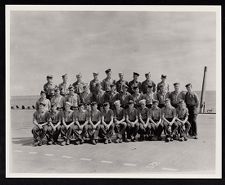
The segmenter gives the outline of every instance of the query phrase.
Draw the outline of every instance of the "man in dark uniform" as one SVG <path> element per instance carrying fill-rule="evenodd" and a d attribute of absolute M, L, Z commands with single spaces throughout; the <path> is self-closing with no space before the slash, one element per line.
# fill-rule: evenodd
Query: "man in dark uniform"
<path fill-rule="evenodd" d="M 82 81 L 82 77 L 81 73 L 80 73 L 76 75 L 77 81 L 72 84 L 72 85 L 74 88 L 74 92 L 78 94 L 79 96 L 83 91 L 83 86 L 86 84 Z"/>
<path fill-rule="evenodd" d="M 146 80 L 142 82 L 141 88 L 144 95 L 145 93 L 146 95 L 147 91 L 148 86 L 152 86 L 153 90 L 154 93 L 156 89 L 156 84 L 150 79 L 151 75 L 150 72 L 145 74 Z"/>
<path fill-rule="evenodd" d="M 131 95 L 132 94 L 134 93 L 133 88 L 133 87 L 137 86 L 139 89 L 140 91 L 141 89 L 141 82 L 138 81 L 139 74 L 135 72 L 133 72 L 133 80 L 129 82 L 128 87 L 129 87 L 128 91 Z"/>
<path fill-rule="evenodd" d="M 171 101 L 171 105 L 176 108 L 178 107 L 179 101 L 183 99 L 182 94 L 183 96 L 182 91 L 181 93 L 179 89 L 180 85 L 181 84 L 177 83 L 172 84 L 174 85 L 174 91 L 169 94 L 169 98 Z"/>
<path fill-rule="evenodd" d="M 106 91 L 104 94 L 104 102 L 109 102 L 110 106 L 110 108 L 114 110 L 115 109 L 114 106 L 114 102 L 117 100 L 118 96 L 118 92 L 116 90 L 116 85 L 114 84 L 112 84 L 110 85 L 111 89 L 110 91 Z"/>
<path fill-rule="evenodd" d="M 105 72 L 107 76 L 104 80 L 103 79 L 101 86 L 102 84 L 102 90 L 105 91 L 110 91 L 111 89 L 110 85 L 114 83 L 115 85 L 115 81 L 111 78 L 111 73 L 112 75 L 111 69 L 107 69 Z"/>
<path fill-rule="evenodd" d="M 103 108 L 104 98 L 104 93 L 105 93 L 101 88 L 101 87 L 100 83 L 97 83 L 96 86 L 96 92 L 97 93 L 93 94 L 92 99 L 92 101 L 94 101 L 98 104 L 98 108 L 101 112 Z"/>
<path fill-rule="evenodd" d="M 159 91 L 161 85 L 163 85 L 165 89 L 166 92 L 169 92 L 169 85 L 166 81 L 167 76 L 162 74 L 161 77 L 161 83 L 160 81 L 157 85 L 157 91 Z"/>
<path fill-rule="evenodd" d="M 199 103 L 199 99 L 196 93 L 192 91 L 192 84 L 190 83 L 185 86 L 187 90 L 187 92 L 185 96 L 185 102 L 187 106 L 189 112 L 189 116 L 188 121 L 190 122 L 191 126 L 190 130 L 189 131 L 189 135 L 193 137 L 195 139 L 197 139 L 197 119 Z"/>
<path fill-rule="evenodd" d="M 103 104 L 104 108 L 102 112 L 102 122 L 99 132 L 100 137 L 104 138 L 104 143 L 107 144 L 112 142 L 112 140 L 111 140 L 113 135 L 114 127 L 113 116 L 113 112 L 110 108 L 110 106 L 108 102 L 106 102 Z"/>
<path fill-rule="evenodd" d="M 89 86 L 90 91 L 93 95 L 96 94 L 97 88 L 96 89 L 96 84 L 100 84 L 100 82 L 98 78 L 99 73 L 94 72 L 93 75 L 93 77 L 94 79 L 90 81 L 90 88 Z"/>
<path fill-rule="evenodd" d="M 144 99 L 142 100 L 140 100 L 139 105 L 140 103 L 139 114 L 139 118 L 140 126 L 139 130 L 140 136 L 140 141 L 142 141 L 146 138 L 147 140 L 147 137 L 150 141 L 152 139 L 151 126 L 149 122 L 149 110 L 146 106 L 146 100 Z"/>
<path fill-rule="evenodd" d="M 67 80 L 68 82 L 68 76 L 69 75 L 66 74 L 62 75 L 62 78 L 63 82 L 59 84 L 60 95 L 65 96 L 69 93 L 68 89 L 68 85 Z"/>
<path fill-rule="evenodd" d="M 167 98 L 165 101 L 165 107 L 163 107 L 161 111 L 162 115 L 163 125 L 164 125 L 164 129 L 166 136 L 166 142 L 173 141 L 173 139 L 174 139 L 176 135 L 176 131 L 178 130 L 178 125 L 176 121 L 175 122 L 176 118 L 176 110 L 175 108 L 171 106 L 170 99 Z"/>
<path fill-rule="evenodd" d="M 136 136 L 139 130 L 139 125 L 140 127 L 138 119 L 138 112 L 136 108 L 134 108 L 134 101 L 132 100 L 130 100 L 128 104 L 129 105 L 126 111 L 126 115 L 127 131 L 127 141 L 129 142 L 131 138 L 131 141 L 135 142 L 136 140 Z"/>
<path fill-rule="evenodd" d="M 187 141 L 187 135 L 190 129 L 191 125 L 188 120 L 188 116 L 189 116 L 188 110 L 184 101 L 185 100 L 180 100 L 179 104 L 176 110 L 177 116 L 176 120 L 179 124 L 179 130 L 180 136 L 179 140 L 182 141 Z"/>
<path fill-rule="evenodd" d="M 115 107 L 114 114 L 115 131 L 117 134 L 116 144 L 117 143 L 123 143 L 121 142 L 126 141 L 125 133 L 126 129 L 125 114 L 125 110 L 121 107 L 120 100 L 118 100 L 114 102 Z"/>
<path fill-rule="evenodd" d="M 162 140 L 161 133 L 162 135 L 163 127 L 164 129 L 161 117 L 161 110 L 158 106 L 158 100 L 153 100 L 153 104 L 149 111 L 149 118 L 151 126 L 152 133 L 153 131 L 154 133 L 154 134 L 157 138 L 157 140 Z"/>
<path fill-rule="evenodd" d="M 129 100 L 132 100 L 132 97 L 130 93 L 128 91 L 127 93 L 128 87 L 127 85 L 123 85 L 122 88 L 122 93 L 121 91 L 118 95 L 118 98 L 116 99 L 120 100 L 121 106 L 121 107 L 126 109 L 128 104 Z"/>
<path fill-rule="evenodd" d="M 43 144 L 43 140 L 46 135 L 46 134 L 48 130 L 49 116 L 49 112 L 45 110 L 45 104 L 40 102 L 38 110 L 35 111 L 33 115 L 33 119 L 34 129 L 33 127 L 32 132 L 34 140 L 34 146 L 41 146 Z"/>
<path fill-rule="evenodd" d="M 50 115 L 49 124 L 48 132 L 49 138 L 48 144 L 57 144 L 58 142 L 58 138 L 61 131 L 61 121 L 62 117 L 61 112 L 56 109 L 58 108 L 56 103 L 54 103 L 53 105 L 52 103 L 52 107 L 51 110 L 49 114 Z"/>
<path fill-rule="evenodd" d="M 118 93 L 122 92 L 122 87 L 123 85 L 127 85 L 128 87 L 128 82 L 124 80 L 124 76 L 123 73 L 119 73 L 119 79 L 116 83 L 116 88 Z"/>
<path fill-rule="evenodd" d="M 49 75 L 45 78 L 47 79 L 47 83 L 45 85 L 44 83 L 43 89 L 46 93 L 46 98 L 50 100 L 51 100 L 52 96 L 53 96 L 52 92 L 54 92 L 55 86 L 53 83 L 53 76 L 51 75 Z"/>

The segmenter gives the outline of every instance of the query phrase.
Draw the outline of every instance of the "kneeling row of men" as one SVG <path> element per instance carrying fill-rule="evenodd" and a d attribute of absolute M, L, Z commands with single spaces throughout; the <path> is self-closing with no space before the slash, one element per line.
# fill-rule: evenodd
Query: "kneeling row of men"
<path fill-rule="evenodd" d="M 92 102 L 91 106 L 91 110 L 85 110 L 84 105 L 80 104 L 78 110 L 71 110 L 71 102 L 65 102 L 65 109 L 61 111 L 57 111 L 57 106 L 53 104 L 50 111 L 45 111 L 45 103 L 40 103 L 39 108 L 33 115 L 33 122 L 35 126 L 32 130 L 34 141 L 34 146 L 39 146 L 43 144 L 45 139 L 47 139 L 47 144 L 59 144 L 58 139 L 60 134 L 62 140 L 61 145 L 69 145 L 72 141 L 75 144 L 82 144 L 89 138 L 92 144 L 98 144 L 99 139 L 103 139 L 105 144 L 111 143 L 114 132 L 116 133 L 116 143 L 135 141 L 137 134 L 140 134 L 139 141 L 150 140 L 154 137 L 158 140 L 162 140 L 162 131 L 164 130 L 166 143 L 175 139 L 182 141 L 186 141 L 188 132 L 190 128 L 190 124 L 188 121 L 188 110 L 184 101 L 180 100 L 179 105 L 176 109 L 170 104 L 170 99 L 165 99 L 165 106 L 161 110 L 158 106 L 158 100 L 154 100 L 151 108 L 149 110 L 146 106 L 146 100 L 141 100 L 139 109 L 135 109 L 133 100 L 129 101 L 127 109 L 122 108 L 118 99 L 115 103 L 115 110 L 111 111 L 108 101 L 103 104 L 104 107 L 102 111 L 98 111 L 98 106 L 96 102 Z"/>

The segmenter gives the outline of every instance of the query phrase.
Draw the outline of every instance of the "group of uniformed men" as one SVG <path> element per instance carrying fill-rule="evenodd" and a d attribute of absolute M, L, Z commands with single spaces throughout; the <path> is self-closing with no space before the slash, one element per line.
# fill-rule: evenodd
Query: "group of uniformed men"
<path fill-rule="evenodd" d="M 90 140 L 93 145 L 97 144 L 99 139 L 103 139 L 105 144 L 111 143 L 113 134 L 116 133 L 115 143 L 136 141 L 138 133 L 140 135 L 139 139 L 140 141 L 153 139 L 162 140 L 162 132 L 164 131 L 166 143 L 175 139 L 181 141 L 186 141 L 188 134 L 190 138 L 197 139 L 197 125 L 196 121 L 198 112 L 199 101 L 197 95 L 192 90 L 192 86 L 190 83 L 186 85 L 187 92 L 181 92 L 179 83 L 174 83 L 174 91 L 170 92 L 168 83 L 166 82 L 167 76 L 161 74 L 161 81 L 156 85 L 151 79 L 150 73 L 145 74 L 146 80 L 141 83 L 138 81 L 139 73 L 133 72 L 133 80 L 128 83 L 123 77 L 123 73 L 119 73 L 119 80 L 116 81 L 111 78 L 111 69 L 105 70 L 106 77 L 101 83 L 98 78 L 98 73 L 93 73 L 94 78 L 89 84 L 83 83 L 81 74 L 76 75 L 77 81 L 71 85 L 68 85 L 68 78 L 67 74 L 62 76 L 63 82 L 57 86 L 53 84 L 53 76 L 47 76 L 47 82 L 44 86 L 36 103 L 36 110 L 33 116 L 33 121 L 34 127 L 32 131 L 34 139 L 34 146 L 39 146 L 43 144 L 44 137 L 48 145 L 55 144 L 68 145 L 71 143 L 78 145 Z M 60 135 L 62 142 L 58 141 Z"/>

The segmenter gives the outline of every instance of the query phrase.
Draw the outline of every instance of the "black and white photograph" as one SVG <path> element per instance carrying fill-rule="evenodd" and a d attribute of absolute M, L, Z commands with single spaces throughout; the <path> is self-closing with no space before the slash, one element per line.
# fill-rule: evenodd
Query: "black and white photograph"
<path fill-rule="evenodd" d="M 93 178 L 222 178 L 222 161 L 221 78 L 221 6 L 112 6 L 94 5 L 90 6 L 76 5 L 6 5 L 6 177 Z"/>

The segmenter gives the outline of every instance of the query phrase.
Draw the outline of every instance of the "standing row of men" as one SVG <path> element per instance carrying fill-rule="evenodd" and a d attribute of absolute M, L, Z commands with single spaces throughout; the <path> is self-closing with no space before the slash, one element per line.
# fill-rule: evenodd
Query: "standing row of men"
<path fill-rule="evenodd" d="M 167 100 L 171 101 L 171 106 L 175 108 L 179 108 L 179 103 L 182 99 L 187 106 L 189 114 L 188 119 L 192 128 L 189 129 L 189 135 L 197 139 L 197 125 L 196 121 L 198 112 L 198 107 L 199 103 L 197 95 L 192 90 L 192 84 L 186 84 L 187 93 L 180 92 L 179 88 L 180 84 L 178 83 L 174 83 L 174 91 L 169 92 L 169 87 L 165 80 L 167 79 L 165 75 L 161 76 L 162 80 L 156 87 L 155 83 L 150 78 L 150 73 L 145 74 L 146 79 L 143 83 L 138 82 L 138 73 L 133 74 L 134 79 L 128 83 L 123 80 L 123 74 L 119 72 L 120 79 L 116 82 L 111 79 L 111 69 L 106 70 L 107 77 L 101 82 L 98 79 L 98 74 L 93 72 L 94 79 L 91 81 L 89 86 L 81 81 L 81 74 L 77 74 L 77 80 L 74 84 L 67 86 L 67 75 L 63 75 L 63 82 L 58 87 L 53 85 L 52 76 L 47 76 L 48 81 L 44 86 L 44 91 L 41 92 L 41 96 L 36 105 L 36 109 L 39 110 L 40 105 L 45 107 L 43 109 L 48 113 L 51 109 L 51 104 L 59 110 L 66 109 L 67 104 L 70 104 L 70 109 L 76 111 L 79 106 L 84 107 L 84 110 L 91 111 L 91 104 L 95 103 L 99 111 L 103 112 L 105 108 L 104 103 L 109 104 L 109 108 L 115 111 L 117 107 L 115 103 L 119 101 L 120 107 L 126 111 L 129 107 L 130 103 L 134 105 L 134 108 L 140 110 L 143 103 L 140 103 L 144 100 L 147 108 L 151 109 L 156 100 L 159 108 L 165 108 Z M 142 122 L 138 115 L 138 122 Z M 91 121 L 87 121 L 89 126 Z M 72 133 L 75 131 L 69 131 Z M 165 128 L 164 130 L 166 135 Z"/>

